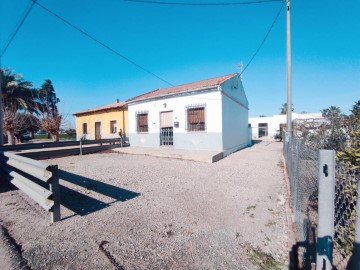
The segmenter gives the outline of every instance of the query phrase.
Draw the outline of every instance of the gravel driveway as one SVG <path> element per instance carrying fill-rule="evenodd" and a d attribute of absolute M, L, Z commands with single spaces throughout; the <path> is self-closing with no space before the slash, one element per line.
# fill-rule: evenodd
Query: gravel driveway
<path fill-rule="evenodd" d="M 74 156 L 49 160 L 46 162 L 59 165 L 62 202 L 61 212 L 63 220 L 51 225 L 49 215 L 16 189 L 7 190 L 3 186 L 0 191 L 0 222 L 17 243 L 22 251 L 23 258 L 31 269 L 258 269 L 248 252 L 257 248 L 267 253 L 280 262 L 287 263 L 288 239 L 286 188 L 282 166 L 282 144 L 264 141 L 249 148 L 237 152 L 218 162 L 211 164 L 189 161 L 113 153 L 103 153 L 81 156 Z"/>

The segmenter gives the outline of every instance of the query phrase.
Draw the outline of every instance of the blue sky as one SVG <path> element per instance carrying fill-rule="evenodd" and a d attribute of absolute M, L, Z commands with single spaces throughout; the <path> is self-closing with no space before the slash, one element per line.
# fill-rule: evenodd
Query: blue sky
<path fill-rule="evenodd" d="M 40 3 L 117 51 L 149 70 L 175 85 L 232 73 L 238 71 L 237 64 L 242 63 L 246 65 L 264 37 L 281 6 L 281 2 L 252 5 L 211 7 L 154 5 L 126 2 L 118 0 L 95 1 L 65 0 L 39 0 Z M 116 98 L 123 100 L 151 90 L 167 86 L 165 83 L 137 68 L 76 31 L 36 5 L 2 58 L 2 67 L 9 67 L 37 86 L 41 85 L 46 78 L 52 80 L 59 98 L 61 111 L 68 115 L 68 125 L 75 126 L 71 114 L 77 111 L 114 102 Z M 340 107 L 344 113 L 348 113 L 355 101 L 360 100 L 360 0 L 331 1 L 292 0 L 293 103 L 296 112 L 315 112 L 333 105 Z M 261 50 L 243 75 L 243 82 L 250 105 L 250 116 L 278 114 L 286 98 L 286 16 L 284 8 L 277 22 Z M 2 48 L 14 29 L 29 0 L 0 0 L 0 47 Z M 191 2 L 237 2 L 222 0 L 195 1 Z"/>

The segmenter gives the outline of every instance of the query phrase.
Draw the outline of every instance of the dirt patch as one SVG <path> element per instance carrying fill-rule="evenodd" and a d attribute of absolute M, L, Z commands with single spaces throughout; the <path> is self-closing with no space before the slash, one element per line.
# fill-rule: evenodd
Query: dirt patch
<path fill-rule="evenodd" d="M 16 190 L 0 192 L 0 218 L 18 243 L 22 245 L 23 255 L 32 269 L 255 269 L 260 268 L 252 260 L 243 244 L 249 243 L 254 250 L 259 248 L 278 262 L 287 264 L 288 242 L 286 214 L 286 204 L 280 202 L 286 193 L 282 169 L 277 165 L 282 155 L 281 144 L 265 142 L 235 153 L 213 164 L 153 157 L 107 153 L 53 159 L 46 162 L 59 165 L 60 173 L 62 221 L 50 225 L 50 217 L 23 194 Z"/>

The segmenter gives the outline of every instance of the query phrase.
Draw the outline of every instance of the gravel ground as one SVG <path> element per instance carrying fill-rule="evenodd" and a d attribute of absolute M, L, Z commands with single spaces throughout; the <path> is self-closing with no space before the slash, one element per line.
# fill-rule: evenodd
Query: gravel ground
<path fill-rule="evenodd" d="M 189 161 L 113 153 L 102 153 L 83 156 L 74 156 L 48 160 L 48 163 L 59 165 L 60 172 L 62 221 L 50 225 L 50 216 L 18 190 L 1 187 L 0 194 L 0 223 L 16 241 L 22 252 L 22 259 L 32 269 L 259 269 L 249 258 L 247 250 L 259 248 L 270 254 L 278 261 L 287 264 L 289 243 L 287 217 L 286 188 L 282 166 L 282 144 L 264 141 L 249 148 L 237 152 L 218 162 L 211 164 Z M 3 264 L 1 269 L 18 269 Z"/>

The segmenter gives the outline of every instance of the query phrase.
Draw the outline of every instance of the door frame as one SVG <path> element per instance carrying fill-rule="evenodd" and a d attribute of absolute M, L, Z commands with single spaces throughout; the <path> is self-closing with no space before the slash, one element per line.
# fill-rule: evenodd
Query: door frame
<path fill-rule="evenodd" d="M 95 122 L 95 140 L 100 140 L 101 138 L 101 122 L 99 121 L 97 122 Z M 97 132 L 98 130 L 98 134 Z"/>
<path fill-rule="evenodd" d="M 258 126 L 258 135 L 259 139 L 261 137 L 267 137 L 268 135 L 268 123 L 259 123 Z"/>
<path fill-rule="evenodd" d="M 159 132 L 160 142 L 160 146 L 173 146 L 174 144 L 174 138 L 173 134 L 174 128 L 173 123 L 173 119 L 171 119 L 171 126 L 166 127 L 162 127 L 161 124 L 161 114 L 163 113 L 167 113 L 171 112 L 172 118 L 173 116 L 173 110 L 167 110 L 165 111 L 160 111 L 159 114 Z M 164 132 L 168 132 L 166 133 L 169 134 L 169 139 L 168 137 L 166 141 L 164 144 L 163 136 Z M 167 131 L 165 130 L 168 129 Z"/>

